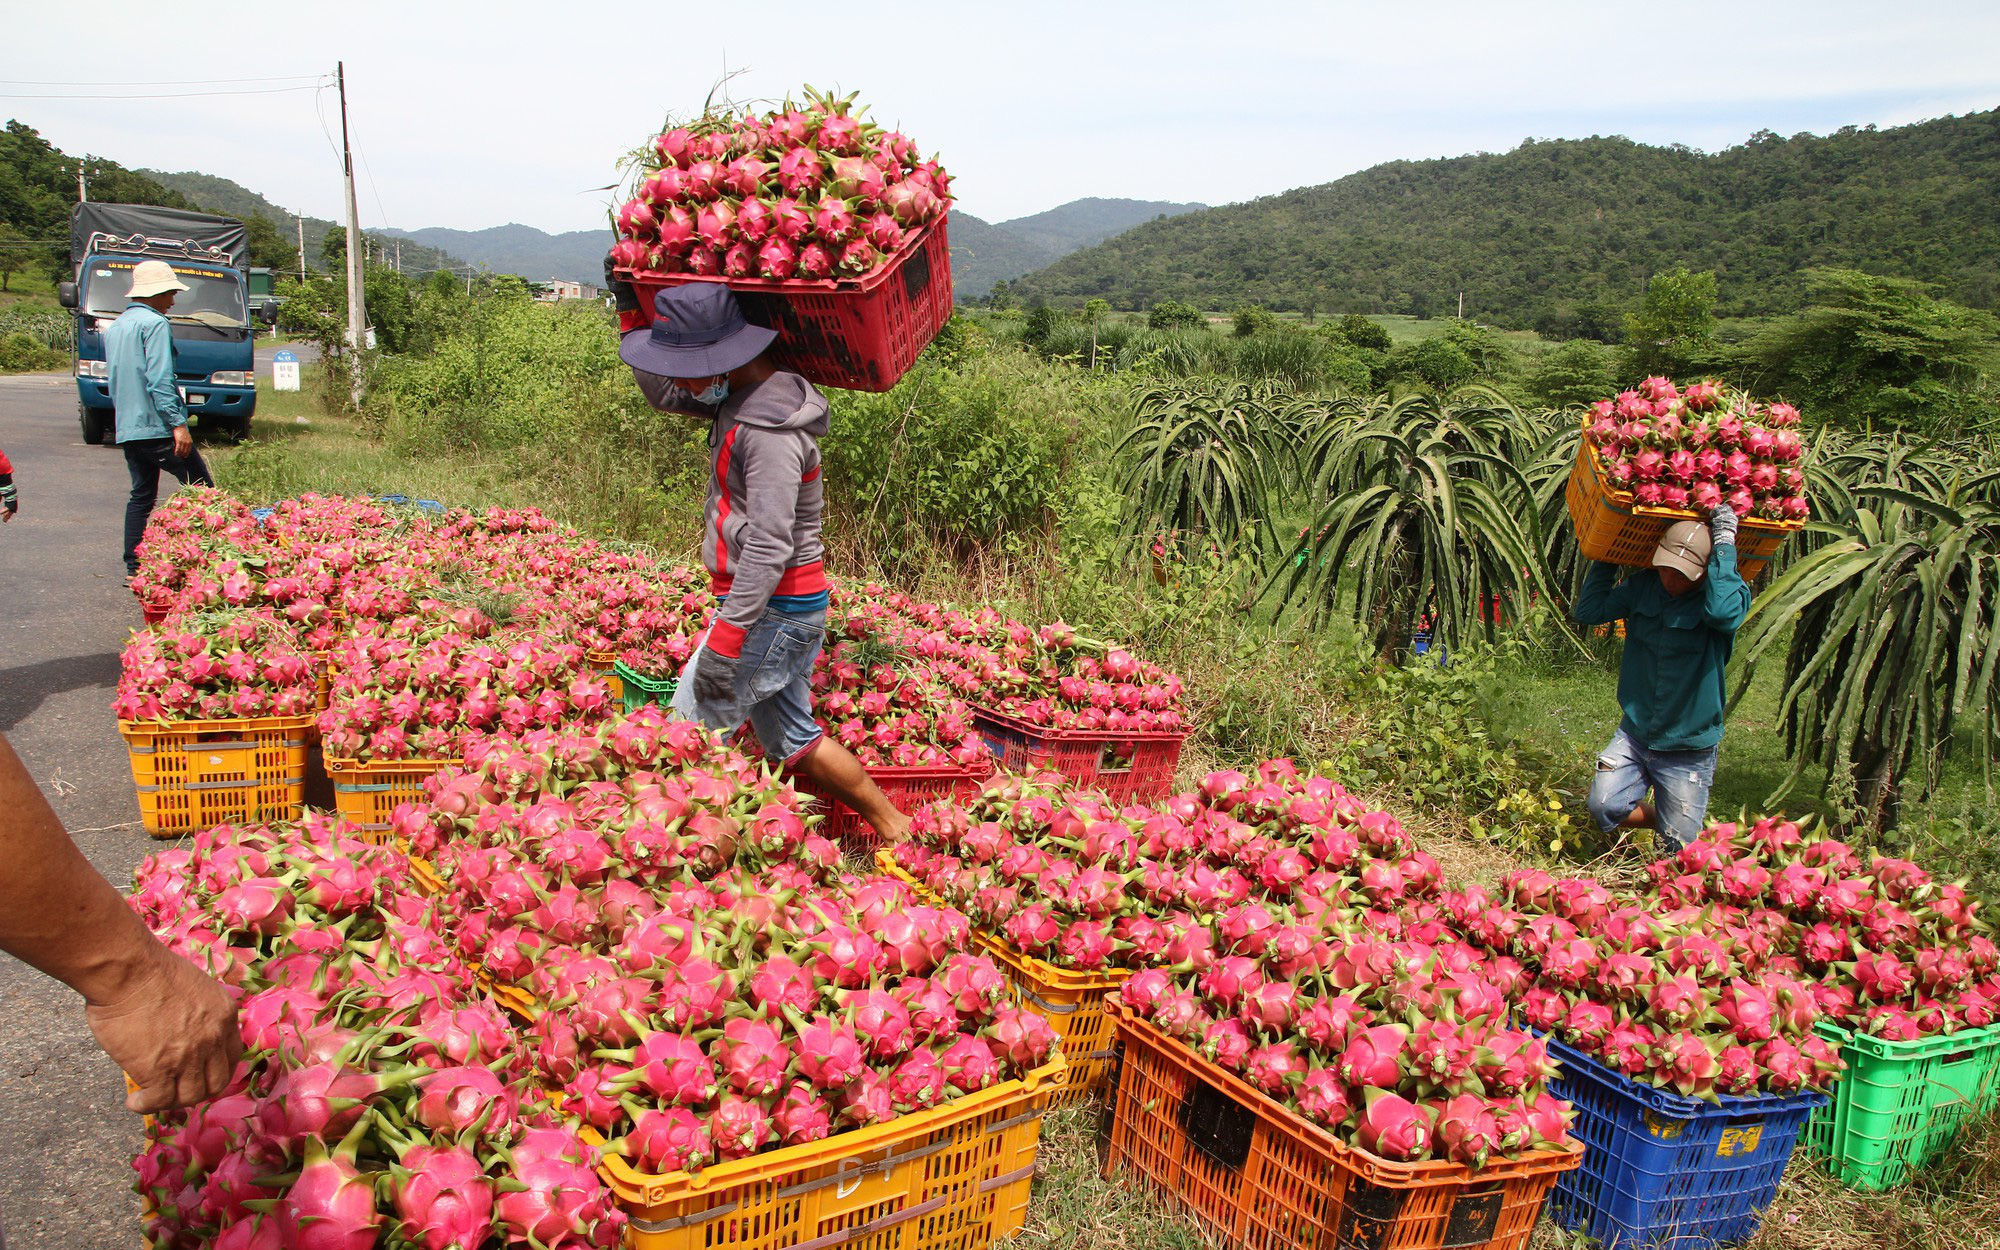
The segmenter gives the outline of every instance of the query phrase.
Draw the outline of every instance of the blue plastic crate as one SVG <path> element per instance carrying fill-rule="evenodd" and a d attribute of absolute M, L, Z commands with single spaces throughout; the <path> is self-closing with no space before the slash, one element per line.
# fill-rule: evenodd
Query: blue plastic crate
<path fill-rule="evenodd" d="M 1810 1116 L 1828 1100 L 1817 1093 L 1722 1099 L 1718 1105 L 1633 1081 L 1551 1036 L 1548 1047 L 1564 1071 L 1550 1090 L 1577 1108 L 1573 1132 L 1587 1147 L 1582 1166 L 1560 1178 L 1549 1203 L 1549 1215 L 1565 1228 L 1586 1233 L 1611 1250 L 1691 1250 L 1746 1241 L 1756 1231 Z"/>

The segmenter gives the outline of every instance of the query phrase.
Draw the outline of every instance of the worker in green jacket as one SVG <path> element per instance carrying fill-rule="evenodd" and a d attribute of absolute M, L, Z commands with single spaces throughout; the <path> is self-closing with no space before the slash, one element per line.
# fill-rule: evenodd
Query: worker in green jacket
<path fill-rule="evenodd" d="M 1736 568 L 1737 517 L 1728 507 L 1717 507 L 1707 522 L 1683 521 L 1671 526 L 1654 552 L 1651 567 L 1618 582 L 1618 566 L 1594 562 L 1574 607 L 1574 618 L 1587 626 L 1625 621 L 1625 644 L 1617 692 L 1623 715 L 1617 732 L 1599 757 L 1587 804 L 1603 832 L 1636 827 L 1655 828 L 1672 851 L 1696 839 L 1705 827 L 1707 803 L 1724 727 L 1726 672 L 1735 633 L 1747 615 L 1752 594 Z"/>

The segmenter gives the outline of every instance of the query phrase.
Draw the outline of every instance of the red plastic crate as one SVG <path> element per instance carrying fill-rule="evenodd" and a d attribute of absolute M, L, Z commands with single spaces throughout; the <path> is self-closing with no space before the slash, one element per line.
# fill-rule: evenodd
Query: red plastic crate
<path fill-rule="evenodd" d="M 656 294 L 664 288 L 696 282 L 722 283 L 735 293 L 747 321 L 780 331 L 773 350 L 780 363 L 820 385 L 864 391 L 887 391 L 909 369 L 950 318 L 953 306 L 946 225 L 942 219 L 912 235 L 891 261 L 857 279 L 803 280 L 737 279 L 681 273 L 617 270 L 632 286 L 649 324 Z"/>
<path fill-rule="evenodd" d="M 977 794 L 990 775 L 990 768 L 877 766 L 865 770 L 897 810 L 908 815 L 923 805 L 946 798 L 966 800 Z M 814 797 L 824 807 L 825 821 L 820 832 L 839 846 L 847 858 L 872 865 L 881 840 L 873 828 L 844 803 L 821 791 L 807 778 L 802 775 L 793 777 L 795 786 Z"/>
<path fill-rule="evenodd" d="M 1004 770 L 1012 772 L 1054 771 L 1079 784 L 1103 790 L 1107 796 L 1118 803 L 1155 801 L 1170 796 L 1182 749 L 1188 731 L 1123 731 L 1060 729 L 1038 726 L 985 707 L 974 707 L 974 723 Z"/>

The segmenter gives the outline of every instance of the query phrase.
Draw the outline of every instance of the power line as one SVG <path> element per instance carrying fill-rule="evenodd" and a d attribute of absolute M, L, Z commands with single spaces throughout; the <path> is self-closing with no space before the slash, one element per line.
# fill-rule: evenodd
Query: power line
<path fill-rule="evenodd" d="M 0 79 L 0 85 L 88 87 L 207 86 L 207 85 L 305 81 L 323 78 L 323 74 L 204 80 L 166 80 L 144 81 L 121 80 L 101 81 L 17 80 Z"/>
<path fill-rule="evenodd" d="M 106 94 L 34 94 L 30 92 L 0 92 L 0 100 L 191 100 L 197 96 L 281 96 L 286 92 L 308 92 L 319 89 L 309 82 L 303 86 L 266 86 L 238 92 L 140 92 L 119 97 Z"/>

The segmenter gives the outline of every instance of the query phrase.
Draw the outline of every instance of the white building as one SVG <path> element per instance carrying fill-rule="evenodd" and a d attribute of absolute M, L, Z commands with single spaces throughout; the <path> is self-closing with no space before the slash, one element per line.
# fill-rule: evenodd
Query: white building
<path fill-rule="evenodd" d="M 544 302 L 555 302 L 565 300 L 597 299 L 600 295 L 599 289 L 593 285 L 552 277 L 534 283 L 536 290 L 535 299 Z"/>

